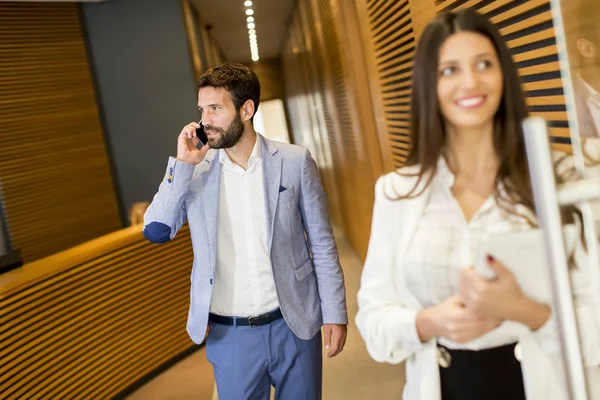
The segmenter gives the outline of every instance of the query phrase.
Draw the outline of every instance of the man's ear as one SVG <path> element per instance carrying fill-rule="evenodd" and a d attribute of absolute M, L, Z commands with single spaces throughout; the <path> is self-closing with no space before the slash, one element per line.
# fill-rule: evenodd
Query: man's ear
<path fill-rule="evenodd" d="M 242 106 L 240 111 L 241 113 L 241 118 L 244 122 L 249 120 L 254 116 L 255 112 L 255 108 L 253 100 L 247 100 Z"/>
<path fill-rule="evenodd" d="M 596 45 L 592 42 L 584 38 L 579 38 L 576 43 L 577 51 L 582 57 L 587 58 L 595 58 L 598 50 Z"/>

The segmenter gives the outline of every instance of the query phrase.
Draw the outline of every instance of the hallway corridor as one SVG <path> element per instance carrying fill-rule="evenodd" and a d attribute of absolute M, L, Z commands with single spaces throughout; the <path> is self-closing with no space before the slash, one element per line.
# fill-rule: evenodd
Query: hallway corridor
<path fill-rule="evenodd" d="M 343 237 L 340 230 L 336 230 L 337 242 L 346 282 L 348 310 L 350 318 L 346 348 L 337 358 L 324 360 L 323 400 L 361 400 L 374 399 L 378 400 L 399 399 L 404 382 L 404 372 L 403 365 L 397 366 L 377 363 L 370 358 L 354 322 L 354 317 L 357 311 L 356 295 L 359 287 L 362 263 L 356 254 Z M 131 395 L 127 400 L 213 400 L 213 382 L 211 365 L 206 361 L 204 350 L 200 350 L 163 373 Z"/>

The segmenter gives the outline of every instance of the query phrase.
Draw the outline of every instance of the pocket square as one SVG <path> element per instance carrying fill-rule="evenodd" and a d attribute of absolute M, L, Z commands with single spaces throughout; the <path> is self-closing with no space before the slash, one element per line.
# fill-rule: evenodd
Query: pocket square
<path fill-rule="evenodd" d="M 282 186 L 280 186 L 279 189 L 279 193 L 283 192 L 284 191 L 288 189 Z"/>

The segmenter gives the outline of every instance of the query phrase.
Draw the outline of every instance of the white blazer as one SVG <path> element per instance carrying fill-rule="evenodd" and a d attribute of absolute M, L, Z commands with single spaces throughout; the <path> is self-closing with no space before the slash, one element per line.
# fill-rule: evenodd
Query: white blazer
<path fill-rule="evenodd" d="M 356 324 L 365 342 L 369 353 L 374 360 L 394 364 L 406 361 L 406 383 L 403 396 L 405 400 L 440 400 L 440 382 L 436 340 L 421 344 L 416 329 L 416 315 L 423 307 L 406 286 L 403 268 L 404 255 L 419 224 L 429 193 L 429 187 L 419 197 L 398 201 L 390 200 L 401 194 L 407 194 L 416 182 L 416 177 L 401 176 L 396 173 L 390 173 L 380 178 L 377 183 L 370 241 L 366 262 L 363 270 L 358 298 L 359 311 L 356 317 Z M 510 321 L 504 323 L 492 333 L 501 335 L 503 331 L 519 332 L 525 389 L 528 400 L 568 400 L 560 356 L 560 344 L 556 322 L 552 317 L 544 326 L 535 332 L 530 331 L 526 326 Z M 578 268 L 572 271 L 576 310 L 579 323 L 584 362 L 588 367 L 600 365 L 600 321 L 598 269 L 592 269 L 584 262 L 579 262 Z M 592 385 L 594 393 L 600 394 L 600 367 L 587 368 L 588 380 Z M 418 165 L 401 169 L 402 174 L 413 174 L 419 171 Z M 419 193 L 428 180 L 426 175 L 415 193 Z M 576 260 L 585 257 L 585 251 L 580 248 Z"/>

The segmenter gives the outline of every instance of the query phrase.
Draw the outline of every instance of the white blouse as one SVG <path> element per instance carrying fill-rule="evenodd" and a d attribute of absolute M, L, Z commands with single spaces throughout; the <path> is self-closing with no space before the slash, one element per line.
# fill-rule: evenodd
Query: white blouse
<path fill-rule="evenodd" d="M 425 308 L 436 305 L 457 292 L 459 275 L 461 268 L 473 266 L 484 233 L 498 233 L 531 229 L 527 218 L 508 213 L 497 204 L 492 194 L 468 222 L 461 208 L 451 191 L 455 178 L 443 158 L 440 158 L 437 169 L 419 225 L 407 250 L 404 261 L 404 278 L 407 287 Z M 440 343 L 450 348 L 465 348 L 475 350 L 500 346 L 518 341 L 518 332 L 505 331 L 503 335 L 487 334 L 467 344 L 459 344 L 443 338 L 438 339 Z"/>

